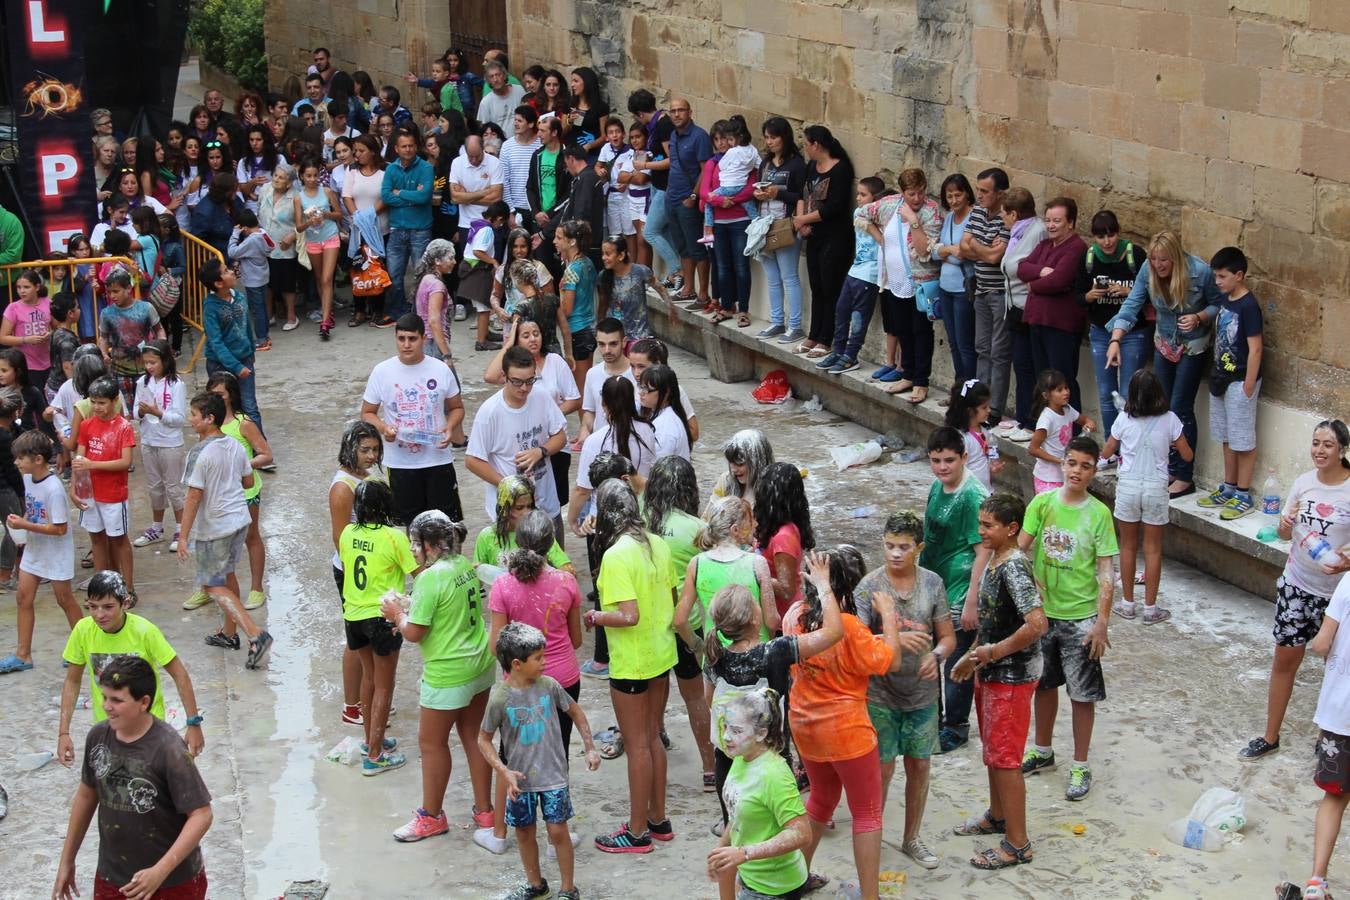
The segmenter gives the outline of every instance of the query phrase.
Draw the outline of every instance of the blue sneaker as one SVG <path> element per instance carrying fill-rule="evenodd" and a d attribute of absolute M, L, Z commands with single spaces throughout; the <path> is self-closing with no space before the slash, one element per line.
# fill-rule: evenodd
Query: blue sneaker
<path fill-rule="evenodd" d="M 373 776 L 402 767 L 406 762 L 406 756 L 398 752 L 382 752 L 377 759 L 371 759 L 367 756 L 362 759 L 362 776 Z"/>
<path fill-rule="evenodd" d="M 819 369 L 826 370 L 830 368 L 838 362 L 841 358 L 841 354 L 832 351 L 815 363 L 815 367 Z"/>
<path fill-rule="evenodd" d="M 875 380 L 881 380 L 886 376 L 896 371 L 895 367 L 890 365 L 885 365 L 876 370 L 870 375 L 870 379 Z"/>
<path fill-rule="evenodd" d="M 903 377 L 901 371 L 897 369 L 892 369 L 891 371 L 882 376 L 876 377 L 876 381 L 884 383 L 892 383 L 900 381 Z"/>
<path fill-rule="evenodd" d="M 839 360 L 828 370 L 829 374 L 838 375 L 858 368 L 859 364 L 856 359 L 853 359 L 846 356 L 841 356 Z"/>
<path fill-rule="evenodd" d="M 386 751 L 391 751 L 397 748 L 398 742 L 396 738 L 389 738 L 387 737 L 382 740 L 382 749 Z M 367 743 L 362 741 L 360 745 L 362 753 L 368 756 L 369 751 L 369 747 Z"/>

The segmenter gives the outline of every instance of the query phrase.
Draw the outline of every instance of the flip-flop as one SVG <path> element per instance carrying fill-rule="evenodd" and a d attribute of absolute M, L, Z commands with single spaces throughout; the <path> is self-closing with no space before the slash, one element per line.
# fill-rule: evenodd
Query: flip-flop
<path fill-rule="evenodd" d="M 617 726 L 610 726 L 592 735 L 599 755 L 605 759 L 614 759 L 623 754 L 623 737 Z"/>
<path fill-rule="evenodd" d="M 27 662 L 18 657 L 14 654 L 10 654 L 5 657 L 0 659 L 0 674 L 9 674 L 33 669 L 35 665 L 31 662 Z"/>
<path fill-rule="evenodd" d="M 821 889 L 829 884 L 829 879 L 825 876 L 815 873 L 809 873 L 808 878 L 803 884 L 801 888 L 801 893 L 805 895 Z"/>

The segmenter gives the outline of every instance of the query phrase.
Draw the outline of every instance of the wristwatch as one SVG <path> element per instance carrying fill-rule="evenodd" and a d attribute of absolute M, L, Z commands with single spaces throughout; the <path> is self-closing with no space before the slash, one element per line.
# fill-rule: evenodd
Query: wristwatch
<path fill-rule="evenodd" d="M 185 723 L 187 727 L 201 726 L 203 722 L 203 715 L 200 713 L 187 719 Z"/>

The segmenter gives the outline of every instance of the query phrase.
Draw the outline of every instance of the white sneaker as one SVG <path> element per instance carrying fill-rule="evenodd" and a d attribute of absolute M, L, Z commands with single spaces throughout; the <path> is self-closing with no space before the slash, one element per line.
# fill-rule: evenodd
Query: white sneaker
<path fill-rule="evenodd" d="M 553 844 L 548 842 L 546 852 L 546 859 L 557 859 L 557 851 Z M 578 847 L 581 841 L 580 835 L 569 830 L 569 835 L 573 849 Z"/>
<path fill-rule="evenodd" d="M 1003 436 L 1012 441 L 1022 443 L 1029 442 L 1035 434 L 1030 430 L 1019 427 L 1015 427 L 1004 434 Z"/>
<path fill-rule="evenodd" d="M 132 542 L 133 547 L 142 548 L 154 543 L 162 540 L 164 536 L 164 532 L 162 527 L 152 525 L 144 530 L 141 535 L 135 538 Z"/>
<path fill-rule="evenodd" d="M 319 310 L 313 310 L 308 315 L 308 317 L 311 322 L 318 323 L 322 320 L 322 312 Z"/>
<path fill-rule="evenodd" d="M 467 308 L 462 304 L 456 304 L 454 319 L 457 323 L 466 320 L 468 315 Z"/>
<path fill-rule="evenodd" d="M 475 830 L 473 837 L 474 843 L 496 855 L 503 855 L 509 847 L 509 840 L 505 838 L 499 838 L 494 835 L 491 826 Z"/>
<path fill-rule="evenodd" d="M 176 531 L 168 547 L 170 553 L 177 553 L 179 544 L 180 536 L 179 532 Z"/>

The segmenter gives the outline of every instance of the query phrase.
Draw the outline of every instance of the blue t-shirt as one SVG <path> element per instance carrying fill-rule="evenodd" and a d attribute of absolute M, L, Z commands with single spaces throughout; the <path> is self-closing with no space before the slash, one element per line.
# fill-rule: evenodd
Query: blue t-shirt
<path fill-rule="evenodd" d="M 952 293 L 963 294 L 965 290 L 965 278 L 967 274 L 974 274 L 974 263 L 949 256 L 943 259 L 939 274 L 939 285 L 941 289 Z M 971 218 L 969 210 L 965 218 L 961 223 L 954 222 L 954 213 L 946 212 L 941 228 L 938 243 L 946 245 L 958 245 Z"/>
<path fill-rule="evenodd" d="M 671 162 L 669 171 L 668 192 L 674 202 L 682 201 L 692 194 L 702 171 L 703 164 L 713 156 L 713 147 L 707 132 L 699 126 L 691 123 L 683 135 L 677 130 L 672 131 L 669 143 Z"/>
<path fill-rule="evenodd" d="M 568 265 L 561 280 L 560 291 L 571 290 L 575 292 L 573 311 L 568 317 L 568 327 L 573 334 L 585 329 L 595 327 L 594 295 L 597 275 L 593 264 L 588 257 L 582 256 Z"/>
<path fill-rule="evenodd" d="M 879 284 L 878 276 L 879 246 L 864 228 L 855 228 L 855 253 L 853 263 L 847 274 L 850 277 L 875 285 Z M 862 210 L 855 210 L 855 216 L 859 214 Z"/>
<path fill-rule="evenodd" d="M 1248 338 L 1263 333 L 1263 319 L 1259 300 L 1249 292 L 1236 299 L 1225 298 L 1220 305 L 1215 329 L 1214 372 L 1225 384 L 1246 379 L 1249 354 Z"/>

